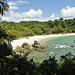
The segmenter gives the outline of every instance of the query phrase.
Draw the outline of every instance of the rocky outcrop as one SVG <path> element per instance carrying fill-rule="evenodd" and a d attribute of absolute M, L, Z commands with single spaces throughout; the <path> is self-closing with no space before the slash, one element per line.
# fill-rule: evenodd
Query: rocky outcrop
<path fill-rule="evenodd" d="M 22 48 L 29 50 L 32 50 L 32 48 L 33 50 L 32 45 L 30 45 L 26 42 L 22 44 Z"/>
<path fill-rule="evenodd" d="M 40 50 L 45 48 L 44 45 L 40 44 L 38 41 L 34 41 L 34 44 L 30 44 L 26 42 L 22 44 L 21 48 L 20 46 L 16 47 L 15 52 L 22 53 L 28 52 L 36 50 L 37 51 L 42 51 Z"/>
<path fill-rule="evenodd" d="M 34 44 L 32 44 L 32 47 L 42 49 L 44 49 L 44 45 L 43 45 L 39 43 L 37 42 L 39 41 L 34 41 Z"/>

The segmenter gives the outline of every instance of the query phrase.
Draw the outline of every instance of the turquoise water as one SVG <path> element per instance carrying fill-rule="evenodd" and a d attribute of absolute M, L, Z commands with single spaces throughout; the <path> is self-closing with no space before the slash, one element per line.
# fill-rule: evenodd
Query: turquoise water
<path fill-rule="evenodd" d="M 55 38 L 52 39 L 45 42 L 45 44 L 49 44 L 47 45 L 54 44 L 60 44 L 67 45 L 65 44 L 70 45 L 75 45 L 75 41 L 74 43 L 75 39 L 75 35 L 71 35 L 73 36 L 66 36 Z"/>
<path fill-rule="evenodd" d="M 34 55 L 34 61 L 37 62 L 42 62 L 44 60 L 49 58 L 49 56 L 54 56 L 55 55 L 57 60 L 60 60 L 60 56 L 63 55 L 64 55 L 69 52 L 71 52 L 74 56 L 75 54 L 75 47 L 69 47 L 71 46 L 75 46 L 75 36 L 66 36 L 62 37 L 54 38 L 45 42 L 45 45 L 48 45 L 48 48 L 45 49 L 45 52 L 42 52 L 34 51 L 27 56 L 30 58 L 32 58 Z"/>

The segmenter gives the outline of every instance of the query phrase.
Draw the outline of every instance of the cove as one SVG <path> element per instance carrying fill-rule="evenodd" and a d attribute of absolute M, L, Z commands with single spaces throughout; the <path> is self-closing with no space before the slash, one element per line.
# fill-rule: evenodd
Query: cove
<path fill-rule="evenodd" d="M 40 63 L 44 60 L 48 59 L 50 55 L 51 56 L 56 56 L 56 59 L 59 60 L 60 60 L 60 56 L 62 55 L 66 55 L 64 54 L 71 52 L 74 56 L 75 54 L 75 47 L 69 47 L 71 46 L 75 46 L 75 35 L 70 35 L 72 36 L 66 36 L 54 38 L 49 40 L 44 43 L 46 45 L 48 45 L 48 48 L 45 48 L 45 52 L 41 52 L 35 51 L 31 52 L 28 56 L 28 58 L 32 58 L 34 56 L 33 60 L 36 62 L 40 62 Z"/>

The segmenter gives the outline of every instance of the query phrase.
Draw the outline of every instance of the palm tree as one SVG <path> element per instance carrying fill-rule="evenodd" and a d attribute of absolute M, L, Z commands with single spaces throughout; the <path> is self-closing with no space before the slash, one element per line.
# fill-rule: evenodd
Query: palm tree
<path fill-rule="evenodd" d="M 7 4 L 7 0 L 0 0 L 0 12 L 1 16 L 3 16 L 5 11 L 8 12 L 9 10 L 9 5 Z M 6 37 L 6 33 L 1 29 L 0 30 L 0 44 L 2 42 L 1 39 Z M 3 20 L 1 18 L 0 16 L 0 20 Z"/>
<path fill-rule="evenodd" d="M 7 0 L 0 0 L 0 13 L 3 17 L 5 11 L 8 12 L 9 10 L 9 5 L 7 4 Z"/>

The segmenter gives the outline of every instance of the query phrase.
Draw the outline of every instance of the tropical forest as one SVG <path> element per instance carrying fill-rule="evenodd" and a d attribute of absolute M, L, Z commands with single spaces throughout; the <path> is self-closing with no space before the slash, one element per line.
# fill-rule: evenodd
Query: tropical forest
<path fill-rule="evenodd" d="M 75 75 L 75 39 L 75 35 L 67 36 L 57 37 L 53 35 L 63 35 L 72 34 L 70 33 L 75 34 L 75 18 L 63 19 L 65 18 L 60 18 L 58 19 L 51 20 L 45 21 L 34 21 L 36 20 L 30 21 L 23 21 L 17 22 L 2 20 L 4 21 L 0 21 L 0 75 Z M 17 1 L 14 4 L 14 0 L 8 4 L 6 0 L 0 0 L 0 14 L 3 18 L 4 14 L 4 12 L 8 12 L 9 15 L 9 5 L 16 5 L 17 7 L 16 3 L 21 3 L 21 4 L 26 3 L 28 4 L 28 2 L 24 1 Z M 21 43 L 23 38 L 25 39 L 25 41 L 30 39 L 30 37 L 33 37 L 30 42 L 34 41 L 34 43 L 23 42 L 21 46 L 17 46 L 14 50 L 13 48 L 14 48 L 12 44 L 15 40 L 17 40 L 21 39 L 22 40 L 18 43 L 18 41 L 16 41 L 15 45 L 20 43 Z M 45 42 L 46 43 L 39 43 L 39 38 L 38 40 L 33 40 L 35 39 L 33 36 L 37 37 L 40 36 L 44 36 L 42 37 L 43 41 L 44 41 L 43 37 L 48 35 L 54 37 L 52 38 L 49 37 Z M 70 10 L 69 6 L 68 9 Z M 18 9 L 19 8 L 15 8 L 16 9 Z M 58 54 L 59 58 L 57 56 Z M 34 60 L 35 58 L 36 60 L 36 61 Z M 40 60 L 41 58 L 42 60 L 42 61 Z M 37 13 L 39 12 L 38 10 Z M 13 10 L 14 8 L 13 6 Z M 63 10 L 65 10 L 64 8 Z M 27 13 L 28 15 L 28 12 Z M 36 62 L 37 61 L 39 62 Z"/>

